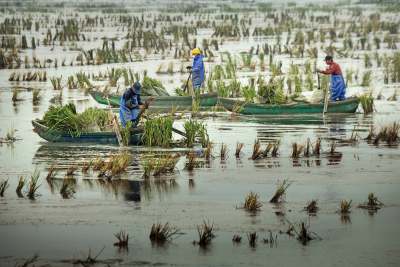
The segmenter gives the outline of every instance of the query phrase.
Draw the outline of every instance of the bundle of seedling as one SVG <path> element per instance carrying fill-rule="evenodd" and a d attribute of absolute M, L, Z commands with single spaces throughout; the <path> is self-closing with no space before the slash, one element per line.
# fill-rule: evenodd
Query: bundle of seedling
<path fill-rule="evenodd" d="M 192 147 L 198 139 L 204 149 L 207 147 L 209 143 L 209 138 L 206 126 L 202 123 L 198 121 L 190 119 L 184 123 L 185 134 L 186 138 L 186 143 L 187 147 Z"/>
<path fill-rule="evenodd" d="M 178 161 L 179 161 L 180 156 L 181 155 L 177 153 L 175 154 L 169 154 L 164 156 L 160 156 L 155 158 L 154 156 L 143 159 L 142 164 L 143 169 L 144 171 L 143 178 L 147 179 L 148 178 L 152 175 L 156 177 L 159 177 L 160 175 L 173 172 Z"/>
<path fill-rule="evenodd" d="M 76 109 L 74 104 L 69 104 L 62 106 L 50 106 L 49 110 L 45 114 L 41 122 L 51 130 L 55 130 L 61 132 L 66 132 L 75 137 L 79 136 L 83 133 L 103 131 L 110 131 L 112 123 L 112 118 L 110 118 L 109 112 L 101 109 L 94 108 L 90 108 L 81 113 L 77 113 Z"/>
<path fill-rule="evenodd" d="M 151 118 L 145 121 L 144 126 L 143 143 L 147 146 L 153 146 L 170 147 L 172 140 L 173 118 L 172 116 L 167 116 L 163 117 L 159 117 Z"/>

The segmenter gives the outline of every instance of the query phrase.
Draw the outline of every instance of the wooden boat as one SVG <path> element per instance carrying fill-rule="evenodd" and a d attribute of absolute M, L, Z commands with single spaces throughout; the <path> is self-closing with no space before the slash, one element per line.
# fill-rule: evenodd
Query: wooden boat
<path fill-rule="evenodd" d="M 240 114 L 249 115 L 271 115 L 294 114 L 321 113 L 322 115 L 324 105 L 323 103 L 312 104 L 303 102 L 299 103 L 285 104 L 280 105 L 264 104 L 246 103 L 246 102 L 233 99 L 225 98 L 220 98 L 219 101 L 224 107 L 230 111 L 234 110 Z M 357 110 L 359 103 L 359 98 L 355 97 L 351 97 L 343 101 L 329 102 L 327 112 L 330 113 L 353 113 Z"/>
<path fill-rule="evenodd" d="M 192 103 L 192 96 L 154 96 L 154 100 L 151 105 L 159 107 L 166 107 L 171 108 L 172 106 L 177 107 L 185 108 L 187 107 L 191 107 Z M 95 101 L 101 104 L 108 105 L 108 100 L 109 100 L 111 106 L 115 107 L 119 107 L 120 100 L 121 96 L 119 95 L 108 95 L 108 99 L 106 95 L 102 92 L 90 90 L 89 93 L 93 97 Z M 210 93 L 206 94 L 200 94 L 200 107 L 211 107 L 217 105 L 218 95 L 215 93 Z M 142 101 L 146 101 L 150 96 L 141 96 Z"/>
<path fill-rule="evenodd" d="M 80 143 L 86 143 L 109 144 L 118 144 L 118 140 L 114 132 L 103 132 L 81 133 L 79 136 L 75 137 L 66 132 L 58 132 L 60 131 L 50 129 L 46 126 L 42 124 L 40 120 L 33 120 L 32 124 L 34 128 L 33 130 L 42 138 L 50 142 L 57 142 Z M 137 130 L 131 133 L 130 141 L 129 145 L 139 145 L 142 143 L 143 129 L 138 128 Z"/>

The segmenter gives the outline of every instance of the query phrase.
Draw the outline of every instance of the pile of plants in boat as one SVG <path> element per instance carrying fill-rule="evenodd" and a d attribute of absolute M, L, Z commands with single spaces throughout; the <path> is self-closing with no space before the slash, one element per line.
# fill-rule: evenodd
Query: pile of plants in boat
<path fill-rule="evenodd" d="M 76 108 L 74 104 L 71 103 L 63 106 L 50 106 L 49 110 L 45 114 L 43 118 L 42 123 L 50 129 L 55 130 L 62 132 L 67 132 L 75 137 L 80 136 L 81 133 L 94 132 L 109 130 L 112 123 L 112 119 L 109 115 L 109 112 L 101 109 L 93 108 L 89 108 L 84 111 L 85 112 L 79 113 L 76 112 Z"/>
<path fill-rule="evenodd" d="M 158 96 L 167 96 L 169 95 L 164 87 L 161 82 L 156 79 L 151 78 L 147 76 L 146 75 L 143 79 L 142 84 L 142 93 L 143 95 Z"/>

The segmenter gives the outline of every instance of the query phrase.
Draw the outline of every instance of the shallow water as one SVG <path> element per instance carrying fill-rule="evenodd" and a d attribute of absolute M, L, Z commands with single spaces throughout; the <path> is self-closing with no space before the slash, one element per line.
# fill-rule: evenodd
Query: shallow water
<path fill-rule="evenodd" d="M 50 82 L 8 82 L 9 75 L 16 70 L 0 70 L 0 136 L 4 136 L 10 127 L 16 129 L 19 140 L 13 144 L 0 144 L 0 179 L 9 179 L 10 186 L 0 201 L 0 266 L 14 266 L 37 253 L 41 264 L 56 266 L 70 265 L 74 259 L 85 259 L 90 249 L 92 257 L 99 253 L 100 265 L 109 265 L 243 266 L 398 266 L 400 261 L 399 221 L 400 217 L 400 154 L 398 146 L 368 144 L 364 139 L 372 125 L 378 128 L 400 119 L 400 103 L 396 101 L 375 100 L 375 114 L 366 116 L 360 112 L 352 114 L 290 116 L 233 116 L 229 113 L 218 113 L 201 120 L 205 123 L 214 146 L 214 158 L 209 161 L 203 160 L 191 173 L 185 167 L 187 149 L 179 148 L 170 149 L 131 147 L 132 161 L 126 173 L 111 181 L 99 179 L 97 172 L 82 173 L 79 167 L 74 176 L 76 194 L 70 199 L 63 199 L 59 191 L 68 166 L 77 166 L 99 157 L 105 157 L 120 152 L 120 147 L 88 144 L 51 144 L 42 139 L 32 131 L 31 119 L 41 118 L 50 105 L 50 100 L 60 93 L 51 88 Z M 94 66 L 81 66 L 40 69 L 48 71 L 48 77 L 63 75 L 64 78 L 79 71 L 96 74 L 114 67 L 133 67 L 134 71 L 147 70 L 152 78 L 158 66 L 173 61 L 176 68 L 181 63 L 168 53 L 166 59 L 151 55 L 143 62 Z M 142 158 L 162 153 L 182 153 L 174 173 L 143 181 Z M 39 195 L 34 201 L 19 197 L 14 193 L 20 175 L 27 177 L 36 169 L 41 170 Z M 164 246 L 152 245 L 148 237 L 152 223 L 171 223 L 180 230 L 180 234 Z M 294 238 L 280 232 L 286 232 L 290 222 L 296 225 L 305 221 L 320 238 L 304 246 Z M 293 142 L 304 144 L 308 137 L 313 142 L 320 137 L 322 141 L 322 152 L 320 156 L 301 157 L 295 160 L 290 157 Z M 75 103 L 79 112 L 89 107 L 102 107 L 81 90 L 63 88 L 63 103 Z M 279 156 L 254 161 L 249 159 L 255 139 L 260 140 L 263 148 L 270 142 L 280 141 Z M 214 224 L 216 237 L 208 249 L 202 249 L 192 243 L 198 239 L 197 228 L 204 220 Z M 249 38 L 243 41 L 227 40 L 219 49 L 237 54 L 265 41 L 274 42 L 269 38 Z M 246 195 L 251 191 L 258 193 L 264 206 L 255 216 L 240 208 Z M 383 85 L 382 68 L 377 68 L 372 84 L 375 96 L 381 90 L 386 100 L 400 85 Z M 386 206 L 374 214 L 358 208 L 358 204 L 365 202 L 369 192 L 374 192 Z M 50 55 L 59 59 L 76 57 L 78 52 L 58 47 L 51 51 L 49 47 L 40 47 L 34 52 L 39 56 Z M 283 203 L 279 205 L 269 203 L 278 182 L 284 179 L 292 181 Z M 158 75 L 170 93 L 186 79 L 186 74 Z M 122 230 L 130 234 L 129 251 L 122 251 L 113 246 L 114 234 Z M 337 212 L 342 199 L 353 200 L 353 208 L 349 218 L 343 218 Z M 358 59 L 343 58 L 338 60 L 343 68 L 364 69 Z M 313 199 L 318 200 L 319 211 L 316 216 L 308 216 L 302 209 Z M 283 71 L 287 72 L 290 63 L 303 64 L 304 60 L 280 55 L 276 57 L 283 62 Z M 92 42 L 78 42 L 79 47 L 101 46 L 98 32 L 89 33 Z M 30 88 L 40 88 L 42 97 L 40 105 L 32 105 L 32 92 Z M 256 231 L 259 236 L 257 245 L 254 249 L 248 245 L 247 233 Z M 269 230 L 279 239 L 275 247 L 263 243 L 262 239 L 269 235 Z M 50 184 L 44 179 L 51 165 L 57 168 L 56 179 Z M 13 86 L 20 86 L 20 101 L 13 105 L 11 99 Z M 228 146 L 228 156 L 224 161 L 218 156 L 222 142 Z M 368 89 L 350 85 L 347 95 L 357 94 Z M 234 155 L 237 141 L 245 144 L 239 159 Z M 245 81 L 256 73 L 239 72 L 238 80 Z M 242 236 L 242 244 L 233 244 L 231 240 L 234 233 Z M 354 128 L 360 137 L 358 142 L 348 142 Z M 331 141 L 337 144 L 336 151 L 332 156 L 329 152 Z M 174 126 L 182 130 L 183 119 L 177 119 Z M 210 30 L 200 30 L 199 37 L 211 35 Z M 114 37 L 117 33 L 110 29 L 104 36 Z M 196 151 L 201 155 L 201 148 L 195 147 Z M 214 64 L 206 63 L 207 70 Z M 116 43 L 122 46 L 122 39 Z"/>

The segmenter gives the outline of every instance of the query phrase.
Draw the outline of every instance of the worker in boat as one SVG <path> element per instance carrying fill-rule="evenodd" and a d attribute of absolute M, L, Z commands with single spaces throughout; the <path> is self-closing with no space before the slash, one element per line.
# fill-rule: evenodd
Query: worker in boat
<path fill-rule="evenodd" d="M 126 127 L 126 125 L 130 120 L 132 123 L 132 127 L 136 127 L 139 122 L 141 112 L 141 109 L 146 109 L 148 105 L 147 102 L 143 104 L 140 97 L 141 89 L 141 85 L 137 80 L 131 87 L 127 88 L 123 95 L 121 96 L 120 103 L 120 120 L 123 127 Z"/>
<path fill-rule="evenodd" d="M 335 62 L 333 61 L 333 57 L 329 55 L 325 57 L 325 62 L 328 66 L 329 67 L 325 70 L 316 70 L 320 73 L 328 75 L 331 75 L 331 93 L 330 100 L 333 101 L 341 101 L 345 99 L 346 86 L 345 83 L 340 66 Z"/>
<path fill-rule="evenodd" d="M 192 80 L 193 90 L 192 97 L 199 97 L 200 93 L 200 90 L 203 85 L 205 77 L 205 71 L 204 67 L 203 56 L 200 49 L 198 48 L 194 48 L 191 52 L 191 53 L 193 57 L 193 62 L 191 70 L 192 74 Z"/>

